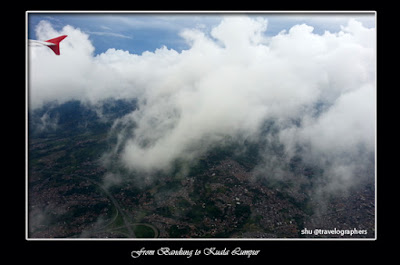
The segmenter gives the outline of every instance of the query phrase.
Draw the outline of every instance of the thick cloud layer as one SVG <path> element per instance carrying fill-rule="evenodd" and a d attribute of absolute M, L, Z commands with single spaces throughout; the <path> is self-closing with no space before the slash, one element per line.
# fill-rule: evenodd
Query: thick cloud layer
<path fill-rule="evenodd" d="M 355 174 L 367 163 L 374 152 L 375 140 L 375 70 L 375 29 L 365 28 L 359 21 L 351 20 L 337 33 L 326 32 L 322 35 L 314 34 L 313 27 L 304 24 L 295 26 L 271 38 L 266 38 L 267 20 L 240 16 L 228 16 L 208 34 L 197 29 L 187 29 L 180 34 L 190 45 L 190 49 L 179 52 L 165 47 L 139 55 L 120 50 L 111 49 L 97 56 L 93 56 L 94 48 L 87 34 L 68 25 L 57 33 L 47 21 L 41 21 L 36 30 L 38 39 L 46 39 L 63 34 L 69 35 L 61 44 L 61 56 L 54 56 L 50 49 L 30 48 L 29 73 L 30 108 L 37 108 L 46 102 L 56 100 L 60 103 L 73 99 L 77 99 L 95 105 L 108 98 L 138 98 L 139 109 L 114 122 L 114 128 L 120 135 L 121 162 L 129 169 L 149 172 L 166 168 L 177 158 L 192 159 L 230 138 L 255 140 L 269 136 L 261 133 L 262 126 L 269 120 L 273 120 L 278 130 L 273 139 L 283 144 L 286 160 L 297 154 L 300 147 L 303 160 L 323 167 L 334 183 L 353 182 Z M 267 153 L 264 162 L 258 169 L 268 170 L 271 158 Z"/>

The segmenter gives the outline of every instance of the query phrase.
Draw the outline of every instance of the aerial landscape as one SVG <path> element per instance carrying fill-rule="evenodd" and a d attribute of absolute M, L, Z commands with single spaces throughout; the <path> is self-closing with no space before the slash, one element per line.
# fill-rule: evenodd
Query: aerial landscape
<path fill-rule="evenodd" d="M 28 239 L 200 239 L 319 239 L 323 238 L 360 239 L 376 239 L 376 175 L 375 171 L 376 97 L 376 34 L 374 13 L 336 14 L 227 14 L 53 13 L 32 13 L 27 14 L 28 38 L 37 40 L 38 46 L 27 46 L 27 106 L 26 235 Z M 45 41 L 63 35 L 56 54 L 52 43 L 41 46 Z"/>

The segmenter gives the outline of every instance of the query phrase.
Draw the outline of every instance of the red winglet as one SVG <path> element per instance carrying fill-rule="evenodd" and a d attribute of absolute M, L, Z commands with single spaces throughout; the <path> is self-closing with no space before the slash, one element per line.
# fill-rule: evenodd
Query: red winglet
<path fill-rule="evenodd" d="M 58 37 L 44 41 L 47 42 L 55 44 L 55 45 L 48 46 L 49 48 L 53 50 L 53 51 L 56 55 L 60 55 L 59 43 L 65 38 L 67 37 L 67 35 L 63 35 Z"/>

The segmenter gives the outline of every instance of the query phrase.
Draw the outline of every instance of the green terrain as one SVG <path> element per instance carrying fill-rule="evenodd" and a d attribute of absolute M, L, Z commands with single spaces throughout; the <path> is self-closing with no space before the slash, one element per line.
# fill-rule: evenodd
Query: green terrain
<path fill-rule="evenodd" d="M 115 148 L 117 137 L 112 128 L 113 120 L 135 110 L 135 101 L 110 101 L 97 111 L 77 101 L 72 101 L 56 106 L 46 106 L 29 114 L 28 163 L 28 237 L 33 238 L 297 238 L 305 236 L 299 232 L 305 227 L 310 228 L 330 227 L 347 228 L 368 229 L 369 233 L 363 237 L 373 237 L 375 216 L 374 185 L 370 183 L 352 192 L 328 198 L 323 213 L 313 197 L 313 180 L 320 175 L 319 169 L 303 164 L 300 157 L 294 159 L 286 166 L 294 175 L 299 174 L 309 176 L 300 182 L 289 177 L 283 181 L 254 177 L 252 173 L 259 159 L 259 144 L 245 141 L 239 144 L 232 142 L 214 148 L 195 161 L 177 161 L 169 172 L 158 172 L 149 177 L 130 172 L 119 166 L 116 157 L 108 158 L 109 163 L 104 163 L 105 155 Z M 281 147 L 271 144 L 276 154 Z"/>

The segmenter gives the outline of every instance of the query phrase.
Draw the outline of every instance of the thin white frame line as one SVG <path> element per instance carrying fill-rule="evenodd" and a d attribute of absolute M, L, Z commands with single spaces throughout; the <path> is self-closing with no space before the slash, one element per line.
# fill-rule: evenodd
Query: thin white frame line
<path fill-rule="evenodd" d="M 336 15 L 349 14 L 374 14 L 375 19 L 376 53 L 377 51 L 377 11 L 373 10 L 367 11 L 359 11 L 355 10 L 343 11 L 328 11 L 324 10 L 320 11 L 256 11 L 252 10 L 238 11 L 209 11 L 205 10 L 195 11 L 157 11 L 152 10 L 134 11 L 83 11 L 72 11 L 50 10 L 46 11 L 40 10 L 30 10 L 25 12 L 25 101 L 25 240 L 30 241 L 373 241 L 377 240 L 377 105 L 375 108 L 375 185 L 375 199 L 374 203 L 375 213 L 375 225 L 374 238 L 29 238 L 28 233 L 29 229 L 28 206 L 28 186 L 29 182 L 28 177 L 28 124 L 28 113 L 29 93 L 28 89 L 29 85 L 29 75 L 28 29 L 28 15 L 35 13 L 61 13 L 65 14 L 74 13 L 99 14 L 103 13 L 146 14 L 223 14 L 289 14 L 305 14 L 309 15 L 314 14 Z M 375 60 L 375 94 L 377 91 L 377 54 Z"/>

